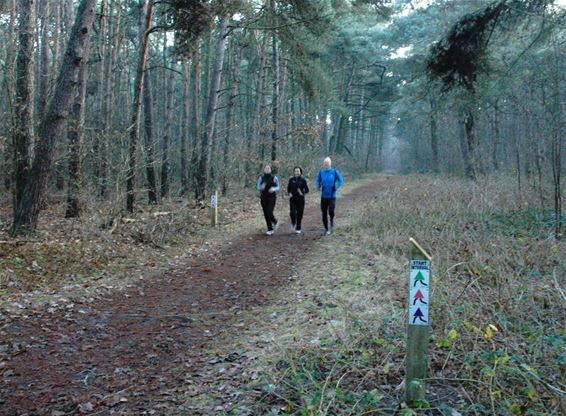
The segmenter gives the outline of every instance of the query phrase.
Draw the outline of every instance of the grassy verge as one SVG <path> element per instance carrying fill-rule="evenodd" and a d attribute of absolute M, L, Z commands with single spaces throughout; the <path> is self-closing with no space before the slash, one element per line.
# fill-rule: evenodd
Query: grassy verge
<path fill-rule="evenodd" d="M 254 345 L 264 344 L 264 353 L 254 387 L 261 397 L 255 404 L 253 414 L 306 415 L 420 414 L 523 415 L 565 414 L 566 408 L 565 255 L 564 243 L 553 240 L 549 214 L 534 207 L 535 198 L 524 194 L 519 196 L 502 181 L 475 183 L 450 179 L 442 180 L 424 176 L 379 179 L 377 193 L 349 217 L 339 221 L 340 228 L 331 238 L 323 240 L 311 258 L 304 259 L 296 283 L 270 311 L 269 328 L 258 324 L 247 340 Z M 427 398 L 420 409 L 407 409 L 403 402 L 408 240 L 414 236 L 433 256 L 433 281 L 431 313 L 430 364 Z M 236 408 L 231 414 L 245 414 Z"/>

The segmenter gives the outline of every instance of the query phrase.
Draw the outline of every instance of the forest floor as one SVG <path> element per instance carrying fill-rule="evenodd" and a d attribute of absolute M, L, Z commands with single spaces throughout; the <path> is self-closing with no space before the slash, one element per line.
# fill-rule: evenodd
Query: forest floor
<path fill-rule="evenodd" d="M 263 220 L 257 213 L 241 222 L 237 228 L 222 235 L 222 227 L 211 232 L 192 248 L 165 265 L 147 270 L 140 264 L 125 283 L 113 282 L 111 275 L 94 282 L 75 284 L 62 284 L 47 291 L 45 285 L 27 294 L 5 284 L 2 300 L 0 356 L 0 413 L 17 415 L 112 414 L 171 414 L 174 410 L 191 414 L 220 414 L 245 399 L 230 395 L 229 389 L 220 387 L 229 379 L 233 389 L 254 379 L 252 362 L 257 354 L 242 344 L 241 335 L 256 324 L 270 320 L 269 304 L 283 293 L 289 295 L 289 285 L 299 278 L 297 267 L 323 239 L 316 194 L 310 196 L 305 215 L 304 235 L 296 235 L 288 230 L 287 200 L 279 197 L 278 210 L 281 226 L 273 237 L 264 236 L 260 230 Z M 378 193 L 381 181 L 358 184 L 339 199 L 337 222 Z M 36 260 L 30 252 L 19 256 L 29 263 L 24 270 L 39 272 L 56 266 Z M 69 240 L 85 238 L 79 235 L 67 237 L 60 235 L 58 240 L 62 246 L 74 246 Z M 41 231 L 44 238 L 59 227 L 47 224 Z M 24 240 L 13 249 L 30 243 Z M 27 284 L 19 282 L 18 288 L 25 288 Z M 251 391 L 251 396 L 263 393 Z M 46 245 L 45 241 L 31 243 Z"/>
<path fill-rule="evenodd" d="M 336 415 L 515 415 L 564 414 L 566 410 L 566 335 L 564 315 L 566 278 L 566 244 L 552 237 L 552 212 L 537 207 L 537 194 L 518 190 L 503 177 L 473 182 L 423 175 L 398 176 L 380 175 L 345 184 L 337 204 L 337 230 L 329 237 L 323 237 L 316 191 L 309 195 L 302 236 L 288 231 L 288 199 L 279 197 L 276 213 L 282 224 L 274 236 L 266 237 L 258 200 L 250 190 L 221 201 L 220 227 L 210 228 L 207 208 L 187 205 L 179 200 L 122 217 L 112 204 L 90 210 L 78 221 L 63 220 L 59 207 L 46 210 L 35 239 L 11 240 L 3 229 L 0 236 L 0 414 L 13 415 Z M 409 237 L 415 237 L 433 256 L 432 318 L 427 397 L 413 410 L 404 405 L 404 371 Z M 0 222 L 7 223 L 9 208 L 0 209 Z"/>

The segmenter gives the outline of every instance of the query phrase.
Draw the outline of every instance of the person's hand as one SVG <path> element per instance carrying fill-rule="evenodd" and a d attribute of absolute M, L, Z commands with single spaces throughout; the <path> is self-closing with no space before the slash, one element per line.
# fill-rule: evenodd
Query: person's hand
<path fill-rule="evenodd" d="M 290 193 L 287 195 L 291 198 L 293 196 L 292 193 Z"/>
<path fill-rule="evenodd" d="M 303 194 L 301 190 L 299 188 L 297 191 L 299 195 L 299 196 L 303 196 Z"/>
<path fill-rule="evenodd" d="M 272 193 L 276 190 L 274 189 L 276 188 L 273 187 L 269 188 L 268 192 L 271 193 Z"/>
<path fill-rule="evenodd" d="M 261 186 L 261 189 L 262 191 L 265 190 L 266 185 L 264 182 Z"/>

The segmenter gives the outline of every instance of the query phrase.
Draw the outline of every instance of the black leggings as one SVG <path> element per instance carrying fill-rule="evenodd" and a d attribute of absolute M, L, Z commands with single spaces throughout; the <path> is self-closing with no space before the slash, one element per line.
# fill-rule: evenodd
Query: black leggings
<path fill-rule="evenodd" d="M 290 198 L 290 216 L 292 224 L 294 225 L 296 230 L 301 230 L 301 222 L 303 217 L 305 202 L 304 196 L 294 196 Z"/>
<path fill-rule="evenodd" d="M 328 228 L 328 214 L 330 217 L 330 224 L 332 228 L 334 225 L 335 205 L 336 199 L 334 198 L 321 198 L 322 221 L 326 230 L 330 229 Z"/>
<path fill-rule="evenodd" d="M 264 216 L 267 226 L 268 231 L 272 231 L 275 224 L 277 224 L 277 220 L 274 215 L 274 210 L 276 203 L 276 199 L 275 195 L 271 196 L 262 196 L 260 200 L 263 211 Z"/>

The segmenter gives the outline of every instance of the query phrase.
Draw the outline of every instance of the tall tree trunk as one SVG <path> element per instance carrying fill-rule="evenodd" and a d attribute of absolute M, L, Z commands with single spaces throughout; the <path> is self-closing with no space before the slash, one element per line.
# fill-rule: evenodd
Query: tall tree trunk
<path fill-rule="evenodd" d="M 39 147 L 35 153 L 33 164 L 21 198 L 16 208 L 11 231 L 12 235 L 20 235 L 32 233 L 36 230 L 40 207 L 40 202 L 46 186 L 47 179 L 53 160 L 56 140 L 60 137 L 70 108 L 74 100 L 80 70 L 88 58 L 87 52 L 91 36 L 91 32 L 95 17 L 96 0 L 82 0 L 79 7 L 77 18 L 73 27 L 52 100 L 49 105 L 45 118 L 41 122 L 38 130 L 39 142 Z"/>
<path fill-rule="evenodd" d="M 375 117 L 371 117 L 369 121 L 369 140 L 366 155 L 364 167 L 365 171 L 369 171 L 369 162 L 372 155 L 372 151 L 375 146 L 374 143 L 376 139 L 375 128 Z"/>
<path fill-rule="evenodd" d="M 515 142 L 516 145 L 515 150 L 516 153 L 515 156 L 517 180 L 518 194 L 521 195 L 522 193 L 522 188 L 521 155 L 521 145 L 519 136 L 516 134 L 514 134 Z"/>
<path fill-rule="evenodd" d="M 383 123 L 379 124 L 378 125 L 378 138 L 377 145 L 378 149 L 377 154 L 377 159 L 380 170 L 384 170 L 383 156 L 383 152 L 385 140 L 385 129 L 383 125 Z"/>
<path fill-rule="evenodd" d="M 41 68 L 39 76 L 38 94 L 39 98 L 38 108 L 38 112 L 37 116 L 41 119 L 45 116 L 49 95 L 50 73 L 49 50 L 49 34 L 50 12 L 50 0 L 41 0 L 40 5 L 41 15 L 40 19 L 41 23 L 40 38 L 40 64 Z"/>
<path fill-rule="evenodd" d="M 536 169 L 536 175 L 538 183 L 537 187 L 541 210 L 545 210 L 546 206 L 543 178 L 543 170 L 544 156 L 543 149 L 545 146 L 537 140 L 535 140 L 535 136 L 533 133 L 532 138 L 533 146 L 535 150 L 534 160 Z M 529 98 L 532 102 L 536 102 L 535 92 L 533 87 L 534 83 L 530 85 L 529 92 Z M 535 119 L 535 131 L 539 131 L 539 124 Z"/>
<path fill-rule="evenodd" d="M 473 180 L 476 180 L 476 165 L 475 167 L 476 159 L 475 154 L 477 150 L 476 137 L 473 112 L 470 105 L 465 105 L 463 114 L 464 136 L 463 140 L 462 155 L 464 160 L 465 172 L 466 177 Z"/>
<path fill-rule="evenodd" d="M 222 72 L 226 39 L 228 16 L 223 16 L 219 23 L 219 37 L 216 50 L 216 57 L 211 82 L 204 129 L 202 133 L 201 146 L 201 153 L 197 175 L 198 179 L 198 199 L 204 199 L 207 195 L 210 177 L 210 172 L 216 111 L 216 105 L 218 98 L 222 77 Z"/>
<path fill-rule="evenodd" d="M 49 89 L 51 92 L 54 88 L 55 76 L 59 70 L 60 50 L 61 40 L 62 38 L 61 33 L 61 29 L 63 9 L 60 1 L 55 3 L 55 25 L 53 37 L 53 53 L 52 66 L 51 73 L 55 75 L 51 77 L 50 82 Z"/>
<path fill-rule="evenodd" d="M 55 26 L 52 37 L 53 55 L 50 69 L 44 74 L 46 81 L 46 95 L 52 96 L 51 95 L 55 87 L 55 79 L 59 69 L 59 62 L 60 56 L 59 47 L 61 39 L 60 32 L 60 20 L 61 2 L 55 2 L 54 9 L 52 13 L 55 20 Z M 61 159 L 64 159 L 65 151 L 64 143 L 61 142 L 57 145 L 56 155 L 60 155 L 56 157 L 55 166 L 55 179 L 56 189 L 60 191 L 64 189 L 65 183 L 65 165 Z M 48 50 L 47 52 L 45 62 L 46 68 L 49 68 Z M 52 21 L 52 17 L 47 14 L 49 18 L 48 22 Z M 46 45 L 49 49 L 49 40 Z"/>
<path fill-rule="evenodd" d="M 280 72 L 279 57 L 277 41 L 276 30 L 272 30 L 272 56 L 273 78 L 272 103 L 272 118 L 271 141 L 271 161 L 275 161 L 277 158 L 278 123 L 279 111 L 279 92 Z M 277 20 L 275 16 L 275 0 L 271 0 L 270 5 L 274 17 L 273 20 L 273 26 L 276 27 L 277 23 Z"/>
<path fill-rule="evenodd" d="M 14 69 L 16 49 L 15 48 L 15 36 L 17 32 L 16 5 L 16 0 L 10 0 L 10 12 L 9 29 L 7 34 L 6 57 L 4 84 L 5 91 L 7 92 L 6 97 L 7 117 L 4 117 L 5 124 L 9 137 L 13 137 L 14 133 L 15 119 L 17 115 L 13 108 L 14 104 L 11 100 L 16 96 Z M 4 172 L 4 186 L 7 191 L 12 188 L 12 175 L 14 174 L 12 164 L 12 158 L 13 150 L 10 142 L 4 154 L 6 168 Z"/>
<path fill-rule="evenodd" d="M 344 149 L 346 133 L 348 128 L 349 120 L 349 114 L 341 114 L 338 123 L 337 133 L 335 134 L 335 138 L 331 147 L 331 151 L 341 154 Z M 346 75 L 343 99 L 343 105 L 347 108 L 351 91 L 355 70 L 355 63 L 352 61 L 348 74 Z"/>
<path fill-rule="evenodd" d="M 150 0 L 149 4 L 145 12 L 145 0 L 140 0 L 139 6 L 142 13 L 140 13 L 140 48 L 136 76 L 134 84 L 134 96 L 132 106 L 130 129 L 129 161 L 126 185 L 126 208 L 128 212 L 134 212 L 135 194 L 135 187 L 137 163 L 137 154 L 139 138 L 140 117 L 144 82 L 145 65 L 147 60 L 149 33 L 153 12 L 154 5 L 154 1 Z M 145 14 L 145 24 L 142 19 Z"/>
<path fill-rule="evenodd" d="M 146 176 L 148 195 L 148 203 L 155 206 L 158 202 L 157 197 L 157 190 L 155 166 L 155 154 L 154 135 L 152 86 L 150 74 L 148 72 L 144 79 L 143 86 L 144 106 L 143 104 L 144 114 L 145 144 L 146 168 Z"/>
<path fill-rule="evenodd" d="M 213 57 L 212 55 L 214 39 L 214 31 L 211 26 L 205 33 L 204 39 L 202 43 L 201 64 L 201 92 L 204 96 L 209 90 L 210 92 L 211 78 L 213 75 Z M 201 118 L 206 118 L 206 108 L 204 105 L 204 97 L 203 99 L 203 104 L 201 110 Z"/>
<path fill-rule="evenodd" d="M 562 106 L 560 94 L 561 92 L 559 74 L 564 74 L 560 69 L 559 61 L 560 63 L 559 54 L 555 43 L 553 46 L 553 77 L 552 81 L 554 93 L 551 110 L 552 118 L 551 130 L 552 146 L 551 156 L 552 160 L 552 170 L 554 190 L 554 210 L 555 220 L 554 235 L 557 240 L 561 240 L 563 236 L 562 223 L 562 198 L 561 194 L 562 190 L 561 179 L 562 151 L 564 131 L 564 121 L 563 117 L 564 113 Z"/>
<path fill-rule="evenodd" d="M 88 66 L 86 62 L 81 67 L 79 74 L 77 88 L 77 94 L 72 111 L 72 117 L 69 124 L 68 135 L 68 176 L 67 203 L 65 217 L 70 218 L 79 217 L 81 209 L 80 198 L 81 168 L 82 146 L 84 133 L 85 115 L 85 106 Z M 85 51 L 87 57 L 89 54 L 90 44 L 86 44 Z"/>
<path fill-rule="evenodd" d="M 176 59 L 172 59 L 171 64 L 172 69 L 169 72 L 167 81 L 166 112 L 166 123 L 164 128 L 162 144 L 161 182 L 161 198 L 166 198 L 169 193 L 169 174 L 170 170 L 169 155 L 169 147 L 172 134 L 172 130 L 174 110 L 173 105 L 174 105 L 175 87 L 175 73 L 174 71 Z"/>
<path fill-rule="evenodd" d="M 267 58 L 267 37 L 265 37 L 260 47 L 259 54 L 259 63 L 256 92 L 254 111 L 252 122 L 251 133 L 247 137 L 247 153 L 245 169 L 246 183 L 245 182 L 246 187 L 252 186 L 254 184 L 249 179 L 252 173 L 252 162 L 254 155 L 252 151 L 253 147 L 257 145 L 260 131 L 260 123 L 263 106 L 263 102 L 265 94 L 265 89 L 267 72 L 266 68 Z"/>
<path fill-rule="evenodd" d="M 278 138 L 286 138 L 289 136 L 290 120 L 289 108 L 287 94 L 290 82 L 289 77 L 288 60 L 285 59 L 284 52 L 280 47 L 279 50 L 279 57 L 280 67 L 278 103 L 278 126 L 279 124 L 278 133 Z M 288 141 L 286 141 L 288 150 Z"/>
<path fill-rule="evenodd" d="M 355 119 L 355 134 L 353 135 L 353 139 L 351 147 L 352 152 L 355 156 L 358 152 L 358 149 L 361 147 L 360 144 L 362 136 L 363 128 L 362 129 L 363 123 L 363 115 L 364 89 L 360 87 L 360 100 L 359 109 L 357 112 Z"/>
<path fill-rule="evenodd" d="M 500 131 L 500 111 L 499 102 L 497 99 L 494 104 L 494 132 L 492 150 L 491 159 L 493 168 L 496 172 L 499 170 L 498 153 L 498 148 L 501 140 Z"/>
<path fill-rule="evenodd" d="M 187 159 L 188 156 L 187 147 L 190 135 L 189 130 L 190 123 L 189 119 L 190 115 L 189 105 L 190 97 L 190 72 L 188 59 L 184 59 L 182 63 L 182 68 L 183 74 L 182 83 L 183 87 L 182 104 L 183 113 L 182 118 L 182 123 L 180 143 L 180 172 L 181 188 L 180 195 L 183 196 L 188 193 L 188 182 Z"/>
<path fill-rule="evenodd" d="M 15 111 L 16 117 L 13 138 L 13 146 L 14 155 L 13 166 L 14 194 L 13 205 L 15 218 L 24 196 L 30 168 L 31 151 L 34 135 L 33 127 L 34 123 L 33 116 L 33 57 L 34 43 L 35 11 L 36 5 L 34 0 L 19 1 L 18 13 L 19 17 L 18 30 L 19 46 L 16 65 L 16 94 Z"/>
<path fill-rule="evenodd" d="M 226 112 L 226 132 L 224 137 L 223 158 L 222 187 L 221 192 L 223 197 L 226 195 L 228 184 L 229 149 L 230 148 L 231 134 L 233 128 L 233 124 L 232 120 L 235 101 L 238 94 L 241 70 L 241 64 L 243 56 L 243 51 L 244 47 L 239 47 L 234 65 L 235 67 L 233 70 L 234 76 L 231 87 Z"/>
<path fill-rule="evenodd" d="M 65 31 L 70 31 L 72 28 L 73 23 L 75 20 L 74 0 L 63 0 L 64 2 L 65 27 Z"/>
<path fill-rule="evenodd" d="M 430 112 L 429 116 L 430 130 L 430 138 L 432 158 L 432 170 L 435 174 L 439 172 L 439 154 L 438 141 L 437 118 L 437 101 L 431 98 L 430 103 Z"/>
<path fill-rule="evenodd" d="M 97 74 L 96 85 L 96 100 L 95 104 L 96 112 L 96 120 L 94 128 L 93 143 L 94 167 L 94 178 L 99 185 L 101 181 L 101 155 L 102 143 L 105 139 L 105 127 L 104 123 L 105 119 L 105 112 L 104 103 L 106 87 L 106 83 L 108 79 L 105 69 L 108 27 L 108 0 L 102 0 L 100 7 L 98 35 L 99 35 L 98 53 L 99 59 L 95 64 L 95 73 Z"/>
<path fill-rule="evenodd" d="M 198 173 L 199 155 L 202 151 L 199 143 L 201 128 L 200 105 L 201 63 L 200 42 L 197 41 L 193 55 L 193 82 L 191 106 L 191 135 L 192 151 L 191 156 L 190 171 L 189 171 L 193 188 L 195 192 L 195 198 L 199 199 Z"/>
<path fill-rule="evenodd" d="M 103 111 L 105 116 L 104 123 L 104 132 L 103 137 L 100 143 L 100 154 L 96 156 L 100 159 L 100 178 L 98 194 L 102 199 L 106 198 L 109 178 L 109 142 L 113 127 L 115 102 L 116 74 L 119 55 L 119 51 L 123 33 L 121 24 L 122 16 L 122 0 L 114 0 L 112 3 L 112 9 L 116 14 L 114 21 L 112 35 L 113 42 L 112 46 L 110 59 L 107 60 L 107 67 L 106 71 L 107 75 L 106 85 L 106 91 L 104 92 Z"/>

